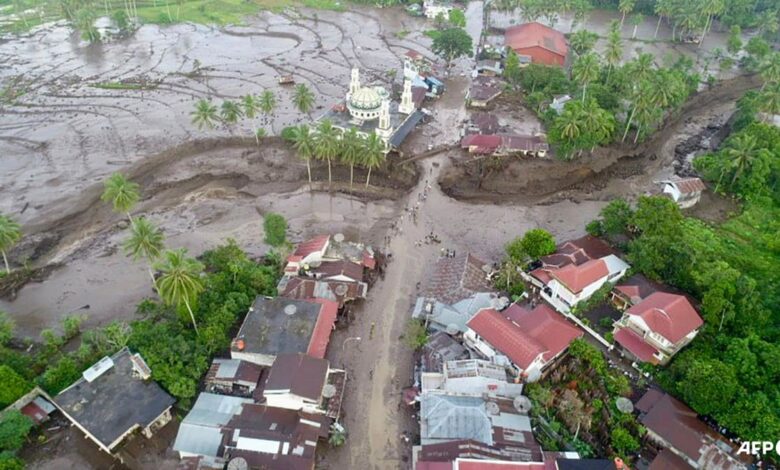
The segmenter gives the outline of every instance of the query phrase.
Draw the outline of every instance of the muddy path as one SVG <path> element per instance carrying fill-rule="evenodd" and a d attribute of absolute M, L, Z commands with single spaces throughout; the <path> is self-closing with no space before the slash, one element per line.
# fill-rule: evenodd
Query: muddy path
<path fill-rule="evenodd" d="M 456 164 L 443 174 L 440 183 L 444 191 L 452 197 L 463 201 L 532 204 L 546 203 L 569 198 L 579 199 L 612 197 L 619 193 L 640 194 L 652 189 L 653 181 L 670 174 L 675 154 L 675 147 L 687 138 L 700 132 L 715 123 L 724 124 L 734 109 L 736 101 L 747 91 L 761 86 L 758 76 L 740 76 L 717 84 L 710 89 L 697 93 L 651 137 L 638 145 L 620 144 L 598 149 L 594 153 L 571 162 L 564 162 L 553 159 L 512 159 L 499 170 L 487 173 L 480 185 L 476 163 L 469 163 L 469 156 L 459 154 L 455 159 Z"/>

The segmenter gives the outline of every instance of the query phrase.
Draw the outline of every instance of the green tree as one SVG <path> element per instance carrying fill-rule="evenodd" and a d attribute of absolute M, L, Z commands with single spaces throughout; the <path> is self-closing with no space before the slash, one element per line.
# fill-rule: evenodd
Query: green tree
<path fill-rule="evenodd" d="M 16 245 L 21 238 L 21 226 L 9 217 L 4 215 L 0 214 L 0 253 L 2 255 L 6 271 L 6 273 L 10 275 L 10 268 L 7 257 L 7 253 L 12 247 Z"/>
<path fill-rule="evenodd" d="M 575 32 L 570 36 L 569 41 L 572 50 L 579 56 L 583 55 L 591 51 L 595 45 L 598 38 L 597 34 L 585 29 L 582 29 Z"/>
<path fill-rule="evenodd" d="M 772 84 L 780 82 L 780 52 L 773 52 L 767 56 L 760 64 L 760 70 L 761 76 L 764 80 L 764 84 L 762 86 L 762 90 L 768 84 Z"/>
<path fill-rule="evenodd" d="M 0 310 L 0 346 L 4 346 L 12 339 L 13 339 L 16 326 L 14 320 L 4 311 Z"/>
<path fill-rule="evenodd" d="M 243 112 L 240 105 L 232 100 L 226 100 L 222 102 L 220 110 L 220 116 L 223 121 L 228 124 L 234 124 L 243 116 Z"/>
<path fill-rule="evenodd" d="M 28 417 L 17 410 L 9 410 L 3 414 L 0 420 L 0 451 L 18 451 L 24 444 L 30 431 L 34 425 L 33 421 Z"/>
<path fill-rule="evenodd" d="M 624 457 L 632 454 L 640 448 L 640 443 L 629 431 L 622 427 L 614 427 L 610 433 L 610 444 L 616 453 Z"/>
<path fill-rule="evenodd" d="M 198 296 L 204 289 L 200 276 L 204 266 L 195 259 L 187 257 L 185 248 L 176 250 L 167 250 L 163 252 L 162 259 L 154 267 L 163 273 L 158 282 L 158 289 L 161 297 L 166 304 L 178 306 L 183 304 L 189 313 L 195 332 L 199 335 L 197 324 L 191 305 L 196 301 Z"/>
<path fill-rule="evenodd" d="M 309 184 L 311 185 L 312 181 L 311 170 L 311 159 L 315 156 L 316 146 L 314 137 L 310 130 L 309 126 L 303 124 L 293 128 L 294 132 L 292 133 L 293 145 L 299 158 L 305 160 L 307 168 Z"/>
<path fill-rule="evenodd" d="M 277 105 L 276 98 L 272 90 L 264 90 L 261 94 L 259 100 L 259 105 L 260 109 L 263 113 L 267 122 L 268 117 L 272 115 Z"/>
<path fill-rule="evenodd" d="M 18 399 L 31 390 L 32 386 L 27 380 L 7 365 L 4 364 L 0 366 L 0 407 L 4 408 L 12 404 Z"/>
<path fill-rule="evenodd" d="M 592 53 L 588 53 L 578 58 L 574 64 L 572 70 L 572 77 L 583 86 L 583 91 L 582 100 L 584 103 L 585 100 L 588 83 L 595 81 L 599 77 L 600 67 L 598 57 Z"/>
<path fill-rule="evenodd" d="M 159 258 L 164 247 L 164 236 L 161 230 L 153 225 L 148 219 L 140 216 L 131 227 L 131 233 L 129 238 L 125 241 L 124 246 L 127 253 L 132 256 L 135 262 L 141 258 L 145 258 L 148 263 L 148 272 L 153 283 L 155 291 L 157 291 L 157 282 L 152 267 Z"/>
<path fill-rule="evenodd" d="M 663 18 L 669 18 L 673 13 L 675 9 L 674 0 L 656 0 L 654 11 L 658 18 L 657 24 L 654 35 L 655 40 L 657 38 L 661 22 Z"/>
<path fill-rule="evenodd" d="M 554 253 L 556 249 L 556 245 L 554 237 L 547 231 L 543 229 L 531 229 L 524 234 L 521 245 L 523 250 L 530 258 L 535 259 Z"/>
<path fill-rule="evenodd" d="M 717 360 L 700 359 L 692 361 L 688 364 L 685 373 L 685 380 L 679 384 L 680 391 L 686 403 L 700 414 L 715 415 L 727 410 L 732 404 L 734 399 L 743 393 L 737 379 L 734 369 Z"/>
<path fill-rule="evenodd" d="M 626 15 L 631 12 L 634 8 L 635 4 L 635 0 L 619 0 L 618 9 L 622 15 L 620 25 L 622 27 L 624 23 Z"/>
<path fill-rule="evenodd" d="M 633 39 L 635 39 L 637 34 L 638 27 L 642 24 L 644 20 L 644 16 L 640 13 L 637 13 L 631 17 L 630 22 L 633 27 L 632 38 Z"/>
<path fill-rule="evenodd" d="M 612 71 L 622 60 L 623 50 L 623 43 L 619 31 L 611 31 L 607 37 L 607 43 L 604 55 L 605 60 L 609 68 L 607 75 L 607 82 L 609 82 L 609 78 Z"/>
<path fill-rule="evenodd" d="M 733 188 L 738 179 L 742 174 L 750 169 L 758 154 L 757 143 L 756 138 L 752 135 L 746 134 L 740 134 L 729 140 L 724 153 L 731 163 L 727 166 L 723 166 L 721 176 L 716 187 L 716 192 L 720 185 L 723 177 L 727 172 L 732 175 L 730 186 Z"/>
<path fill-rule="evenodd" d="M 451 62 L 456 58 L 470 54 L 473 48 L 472 39 L 466 31 L 460 28 L 451 28 L 443 31 L 433 40 L 432 51 L 446 61 L 449 69 Z"/>
<path fill-rule="evenodd" d="M 264 216 L 264 224 L 265 242 L 272 246 L 277 248 L 283 246 L 286 241 L 287 222 L 282 215 L 274 213 L 269 213 Z"/>
<path fill-rule="evenodd" d="M 731 27 L 729 35 L 727 42 L 727 49 L 730 54 L 737 54 L 741 50 L 743 43 L 741 37 L 742 30 L 739 25 L 735 25 Z"/>
<path fill-rule="evenodd" d="M 298 84 L 295 88 L 293 96 L 293 103 L 298 110 L 302 113 L 308 114 L 314 106 L 315 100 L 314 95 L 308 87 L 304 84 Z"/>
<path fill-rule="evenodd" d="M 703 44 L 705 36 L 709 32 L 714 16 L 720 15 L 725 9 L 725 0 L 703 0 L 700 6 L 702 13 L 706 15 L 706 18 L 699 44 L 699 48 Z"/>
<path fill-rule="evenodd" d="M 356 128 L 353 127 L 343 134 L 341 141 L 340 159 L 343 164 L 350 166 L 350 191 L 352 191 L 354 178 L 354 166 L 360 162 L 362 152 L 364 144 L 363 140 L 358 134 Z"/>
<path fill-rule="evenodd" d="M 191 114 L 193 124 L 197 125 L 198 129 L 200 130 L 205 126 L 210 128 L 214 128 L 214 124 L 218 119 L 217 108 L 209 101 L 205 99 L 201 99 L 196 102 L 195 109 Z"/>
<path fill-rule="evenodd" d="M 466 24 L 466 18 L 464 13 L 461 9 L 453 8 L 449 13 L 449 19 L 448 17 L 449 22 L 453 27 L 460 28 L 465 28 Z"/>
<path fill-rule="evenodd" d="M 318 159 L 326 161 L 328 168 L 328 178 L 329 186 L 332 182 L 331 161 L 338 156 L 339 148 L 338 130 L 333 125 L 329 119 L 323 119 L 317 127 L 317 131 L 314 135 L 315 154 Z"/>
<path fill-rule="evenodd" d="M 426 344 L 428 337 L 427 331 L 425 325 L 422 321 L 415 319 L 408 319 L 403 338 L 404 343 L 411 349 L 416 350 L 422 347 Z"/>
<path fill-rule="evenodd" d="M 683 218 L 679 208 L 676 203 L 669 199 L 664 197 L 655 197 L 641 196 L 638 200 L 636 209 L 633 215 L 632 223 L 640 233 L 648 235 L 659 235 L 667 237 L 670 239 L 675 236 Z"/>
<path fill-rule="evenodd" d="M 517 87 L 520 82 L 522 73 L 521 70 L 518 57 L 514 50 L 510 49 L 507 56 L 505 63 L 505 67 L 503 75 L 509 82 L 513 87 Z"/>
<path fill-rule="evenodd" d="M 100 42 L 101 38 L 99 31 L 94 25 L 96 18 L 95 12 L 92 8 L 86 7 L 78 11 L 76 15 L 76 26 L 81 32 L 82 39 L 94 43 Z"/>
<path fill-rule="evenodd" d="M 104 190 L 101 197 L 102 201 L 111 203 L 114 211 L 118 213 L 124 213 L 128 218 L 131 224 L 134 222 L 130 212 L 140 198 L 140 188 L 138 184 L 128 180 L 123 174 L 116 172 L 109 177 L 104 183 Z"/>
<path fill-rule="evenodd" d="M 613 200 L 601 210 L 600 214 L 602 219 L 601 223 L 604 233 L 614 236 L 626 233 L 628 225 L 634 214 L 629 204 L 623 198 L 619 198 Z"/>
<path fill-rule="evenodd" d="M 248 94 L 241 97 L 241 106 L 243 109 L 243 115 L 250 119 L 254 119 L 258 113 L 259 107 L 258 98 L 254 95 Z"/>
<path fill-rule="evenodd" d="M 505 251 L 510 260 L 511 260 L 516 264 L 521 264 L 527 259 L 528 255 L 525 251 L 523 244 L 523 237 L 517 237 L 507 243 L 505 247 Z"/>
<path fill-rule="evenodd" d="M 375 133 L 371 133 L 364 142 L 362 165 L 368 169 L 365 186 L 368 187 L 370 183 L 370 178 L 372 170 L 380 166 L 384 162 L 385 156 L 385 143 Z"/>

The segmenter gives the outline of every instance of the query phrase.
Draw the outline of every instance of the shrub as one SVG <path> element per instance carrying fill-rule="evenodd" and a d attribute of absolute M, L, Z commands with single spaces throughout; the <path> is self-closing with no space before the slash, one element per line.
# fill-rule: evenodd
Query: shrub
<path fill-rule="evenodd" d="M 36 381 L 41 387 L 51 395 L 55 395 L 67 387 L 80 377 L 81 373 L 75 361 L 68 357 L 63 357 L 53 366 L 48 368 Z"/>
<path fill-rule="evenodd" d="M 31 385 L 27 380 L 5 364 L 0 365 L 0 408 L 4 408 L 13 403 L 31 389 Z"/>
<path fill-rule="evenodd" d="M 78 335 L 81 331 L 81 325 L 86 318 L 86 315 L 76 315 L 74 316 L 66 316 L 62 318 L 61 323 L 63 330 L 63 336 L 66 341 L 71 339 Z"/>
<path fill-rule="evenodd" d="M 275 213 L 267 213 L 264 218 L 264 222 L 265 242 L 274 247 L 279 247 L 285 244 L 286 238 L 287 223 L 284 217 Z"/>
<path fill-rule="evenodd" d="M 0 345 L 4 345 L 8 343 L 13 337 L 15 328 L 15 324 L 13 320 L 9 316 L 6 312 L 0 310 Z"/>
<path fill-rule="evenodd" d="M 3 414 L 0 420 L 0 451 L 9 451 L 14 452 L 20 449 L 24 444 L 28 435 L 34 424 L 32 420 L 17 410 L 11 410 Z"/>
<path fill-rule="evenodd" d="M 403 336 L 403 339 L 406 345 L 410 348 L 416 350 L 420 348 L 426 344 L 428 336 L 424 323 L 422 321 L 415 319 L 410 319 L 407 323 L 405 332 Z"/>

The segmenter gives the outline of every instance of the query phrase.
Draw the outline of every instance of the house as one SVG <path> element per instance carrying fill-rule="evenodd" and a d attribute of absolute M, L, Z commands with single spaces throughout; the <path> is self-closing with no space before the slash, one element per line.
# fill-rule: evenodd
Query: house
<path fill-rule="evenodd" d="M 499 121 L 496 115 L 486 112 L 476 112 L 471 115 L 470 122 L 466 125 L 465 134 L 482 134 L 489 135 L 494 134 L 500 129 Z"/>
<path fill-rule="evenodd" d="M 303 277 L 284 277 L 277 287 L 279 291 L 279 295 L 283 297 L 303 300 L 314 298 L 330 300 L 338 303 L 340 309 L 347 303 L 360 299 L 364 299 L 367 293 L 368 285 L 364 282 L 329 280 L 320 280 Z"/>
<path fill-rule="evenodd" d="M 545 139 L 542 135 L 537 135 L 531 136 L 527 135 L 507 134 L 488 135 L 478 134 L 471 134 L 464 137 L 461 141 L 461 148 L 468 150 L 471 154 L 500 156 L 511 155 L 527 155 L 539 157 L 545 157 L 549 147 Z"/>
<path fill-rule="evenodd" d="M 48 421 L 50 415 L 57 409 L 52 403 L 51 397 L 43 390 L 40 387 L 36 386 L 20 397 L 14 402 L 5 407 L 5 409 L 0 410 L 0 415 L 10 410 L 17 410 L 31 419 L 37 425 L 42 423 Z"/>
<path fill-rule="evenodd" d="M 550 107 L 552 109 L 559 115 L 563 113 L 566 103 L 572 100 L 571 96 L 567 94 L 561 95 L 554 95 Z"/>
<path fill-rule="evenodd" d="M 654 364 L 666 364 L 673 355 L 693 340 L 703 323 L 702 319 L 685 296 L 663 292 L 655 292 L 626 310 L 623 315 L 614 325 L 613 335 L 616 342 L 621 346 L 624 353 L 635 360 Z"/>
<path fill-rule="evenodd" d="M 558 310 L 566 313 L 579 303 L 586 300 L 607 283 L 615 283 L 625 275 L 630 266 L 617 256 L 617 251 L 599 239 L 588 235 L 579 239 L 568 241 L 558 247 L 556 253 L 541 258 L 538 263 L 533 263 L 531 272 L 520 274 L 523 278 L 539 291 L 540 295 Z"/>
<path fill-rule="evenodd" d="M 486 59 L 484 60 L 479 60 L 476 65 L 475 71 L 477 75 L 494 76 L 499 76 L 503 74 L 503 68 L 500 60 L 490 59 Z"/>
<path fill-rule="evenodd" d="M 453 9 L 453 5 L 441 3 L 433 0 L 425 0 L 423 3 L 423 11 L 425 16 L 430 19 L 434 19 L 441 15 L 448 19 L 450 11 Z"/>
<path fill-rule="evenodd" d="M 362 283 L 364 276 L 364 265 L 347 260 L 338 260 L 336 261 L 323 261 L 317 264 L 309 266 L 302 271 L 302 276 L 307 276 L 316 279 L 327 281 L 345 282 L 354 283 Z"/>
<path fill-rule="evenodd" d="M 505 33 L 505 45 L 510 48 L 521 57 L 530 59 L 532 63 L 550 66 L 564 66 L 568 53 L 568 46 L 565 36 L 561 32 L 537 22 L 533 22 L 514 26 L 507 29 Z"/>
<path fill-rule="evenodd" d="M 317 414 L 324 414 L 333 419 L 338 419 L 346 380 L 346 374 L 344 370 L 330 369 L 328 360 L 308 356 L 300 353 L 281 354 L 276 357 L 264 386 L 263 395 L 266 404 L 270 407 L 281 408 Z"/>
<path fill-rule="evenodd" d="M 184 459 L 196 458 L 204 466 L 222 468 L 227 462 L 240 458 L 246 462 L 248 468 L 261 468 L 271 470 L 313 470 L 317 442 L 328 435 L 330 419 L 323 414 L 311 414 L 252 403 L 251 399 L 202 393 L 191 410 L 181 423 L 173 448 Z"/>
<path fill-rule="evenodd" d="M 285 353 L 304 353 L 316 358 L 323 358 L 334 326 L 338 310 L 338 303 L 323 299 L 296 300 L 279 297 L 275 298 L 258 296 L 253 303 L 231 345 L 231 358 L 250 362 L 263 366 L 271 366 L 277 355 Z"/>
<path fill-rule="evenodd" d="M 205 389 L 210 392 L 243 397 L 251 397 L 261 380 L 264 380 L 267 375 L 267 370 L 259 365 L 246 361 L 231 359 L 220 359 L 218 358 L 213 360 L 205 379 Z"/>
<path fill-rule="evenodd" d="M 662 193 L 669 195 L 673 201 L 677 203 L 680 208 L 685 209 L 689 208 L 698 203 L 702 192 L 706 187 L 701 179 L 693 177 L 689 178 L 675 179 L 661 181 L 662 189 Z"/>
<path fill-rule="evenodd" d="M 502 308 L 509 304 L 507 299 L 504 304 L 500 305 L 501 301 L 496 294 L 488 292 L 477 293 L 451 305 L 422 297 L 418 297 L 412 312 L 412 318 L 424 320 L 430 329 L 444 331 L 450 334 L 464 333 L 467 328 L 466 323 L 480 310 L 487 307 Z"/>
<path fill-rule="evenodd" d="M 620 459 L 611 460 L 605 459 L 579 459 L 577 452 L 566 452 L 562 454 L 574 454 L 566 457 L 559 457 L 553 452 L 544 452 L 543 461 L 535 461 L 521 462 L 506 460 L 499 455 L 491 455 L 484 446 L 476 445 L 472 443 L 460 443 L 460 457 L 444 461 L 435 460 L 446 454 L 455 454 L 444 445 L 428 446 L 424 452 L 419 453 L 419 458 L 426 458 L 431 460 L 418 460 L 415 470 L 630 470 Z"/>
<path fill-rule="evenodd" d="M 427 75 L 431 70 L 431 63 L 426 57 L 419 52 L 414 50 L 407 50 L 403 58 L 403 69 L 404 79 L 408 80 L 412 80 L 423 75 Z"/>
<path fill-rule="evenodd" d="M 491 269 L 488 264 L 470 253 L 462 253 L 452 257 L 440 257 L 427 273 L 426 280 L 421 290 L 420 296 L 429 299 L 452 305 L 475 294 L 485 292 L 493 292 L 494 288 L 488 280 L 488 275 Z"/>
<path fill-rule="evenodd" d="M 422 453 L 438 454 L 437 460 L 453 460 L 461 455 L 469 445 L 480 444 L 484 452 L 519 461 L 539 461 L 542 457 L 541 448 L 533 436 L 531 424 L 527 411 L 525 401 L 490 395 L 476 396 L 455 395 L 448 393 L 423 393 L 420 397 L 420 440 Z M 434 452 L 427 446 L 436 446 Z"/>
<path fill-rule="evenodd" d="M 635 405 L 641 424 L 647 428 L 647 437 L 658 445 L 669 450 L 695 469 L 744 470 L 749 467 L 739 459 L 737 452 L 738 446 L 697 418 L 697 414 L 682 402 L 659 390 L 652 389 L 647 391 Z M 674 461 L 668 454 L 662 457 L 665 461 Z M 655 468 L 676 468 L 674 467 L 662 467 L 654 462 Z"/>
<path fill-rule="evenodd" d="M 478 76 L 473 80 L 471 85 L 467 92 L 465 99 L 468 106 L 482 108 L 487 107 L 490 102 L 502 94 L 504 90 L 503 85 L 497 81 L 476 80 L 478 79 L 487 77 Z"/>
<path fill-rule="evenodd" d="M 442 372 L 423 372 L 421 376 L 422 393 L 446 393 L 456 395 L 479 396 L 483 394 L 491 394 L 510 398 L 514 398 L 522 395 L 523 384 L 508 382 L 507 371 L 505 367 L 481 359 L 465 359 L 445 362 Z"/>
<path fill-rule="evenodd" d="M 637 304 L 650 295 L 656 292 L 668 290 L 665 286 L 650 280 L 640 273 L 637 273 L 626 279 L 614 287 L 610 294 L 612 303 L 617 309 L 622 311 L 632 306 Z"/>
<path fill-rule="evenodd" d="M 127 436 L 139 430 L 145 437 L 150 438 L 156 430 L 168 423 L 171 419 L 171 407 L 176 401 L 151 379 L 151 370 L 139 354 L 133 354 L 125 347 L 110 357 L 105 357 L 83 372 L 81 378 L 53 398 L 53 403 L 64 415 L 70 421 L 103 450 L 112 454 Z"/>
<path fill-rule="evenodd" d="M 348 261 L 362 265 L 365 269 L 372 270 L 376 268 L 376 260 L 374 251 L 372 247 L 361 243 L 347 242 L 342 234 L 337 234 L 332 237 L 328 235 L 320 235 L 297 245 L 295 251 L 287 257 L 287 263 L 284 270 L 285 276 L 297 276 L 302 269 L 328 261 Z"/>
<path fill-rule="evenodd" d="M 323 415 L 270 407 L 259 404 L 244 404 L 238 414 L 234 415 L 223 429 L 224 455 L 226 461 L 242 458 L 250 469 L 285 470 L 314 470 L 317 445 L 319 441 L 327 438 L 330 427 L 330 419 Z"/>
<path fill-rule="evenodd" d="M 437 331 L 429 336 L 426 343 L 422 348 L 421 361 L 421 366 L 422 372 L 439 372 L 443 371 L 444 363 L 448 361 L 468 358 L 469 354 L 465 347 L 459 342 L 455 340 L 449 335 L 442 331 Z"/>
<path fill-rule="evenodd" d="M 222 429 L 236 414 L 240 413 L 242 406 L 254 403 L 251 398 L 228 396 L 204 392 L 200 394 L 192 408 L 182 421 L 172 448 L 179 454 L 180 459 L 195 458 L 200 458 L 205 465 L 221 468 L 225 462 Z"/>
<path fill-rule="evenodd" d="M 287 264 L 284 271 L 286 276 L 289 273 L 294 276 L 303 266 L 322 261 L 325 252 L 330 242 L 330 235 L 320 235 L 312 239 L 306 241 L 297 245 L 293 253 L 287 257 Z"/>
<path fill-rule="evenodd" d="M 514 303 L 502 313 L 490 308 L 482 310 L 468 322 L 468 329 L 464 336 L 464 342 L 467 347 L 490 359 L 498 360 L 497 356 L 504 356 L 509 360 L 517 375 L 527 382 L 537 381 L 543 374 L 544 370 L 554 363 L 556 359 L 562 355 L 574 339 L 581 337 L 583 333 L 546 305 L 542 303 L 531 310 Z"/>

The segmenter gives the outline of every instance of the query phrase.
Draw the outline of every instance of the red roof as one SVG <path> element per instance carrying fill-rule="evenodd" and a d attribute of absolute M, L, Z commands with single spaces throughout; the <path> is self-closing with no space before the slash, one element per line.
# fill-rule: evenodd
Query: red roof
<path fill-rule="evenodd" d="M 320 359 L 324 358 L 329 341 L 331 333 L 334 328 L 338 310 L 338 303 L 336 302 L 324 299 L 309 299 L 309 301 L 318 303 L 322 305 L 313 330 L 307 352 L 308 355 Z"/>
<path fill-rule="evenodd" d="M 466 324 L 475 332 L 522 369 L 527 369 L 540 354 L 546 362 L 564 351 L 575 338 L 582 336 L 582 332 L 567 322 L 559 315 L 543 303 L 531 311 L 514 304 L 504 311 L 500 313 L 493 309 L 482 309 Z"/>
<path fill-rule="evenodd" d="M 363 258 L 362 263 L 365 268 L 371 270 L 375 269 L 376 265 L 376 261 L 375 257 L 366 251 L 364 251 L 363 254 Z"/>
<path fill-rule="evenodd" d="M 413 60 L 418 60 L 423 58 L 423 55 L 417 51 L 409 49 L 405 54 L 406 57 L 408 57 Z"/>
<path fill-rule="evenodd" d="M 671 342 L 676 343 L 693 331 L 702 326 L 703 321 L 691 304 L 684 296 L 662 292 L 655 292 L 639 303 L 628 309 L 626 313 L 641 317 L 652 331 L 662 336 Z"/>
<path fill-rule="evenodd" d="M 643 362 L 654 363 L 658 363 L 658 360 L 653 356 L 659 351 L 644 341 L 643 338 L 633 331 L 627 328 L 620 328 L 614 335 L 614 340 L 630 351 L 635 356 Z"/>
<path fill-rule="evenodd" d="M 462 459 L 458 458 L 453 468 L 455 470 L 544 470 L 547 468 L 544 463 L 538 462 L 520 462 L 498 461 L 493 461 L 470 459 Z"/>
<path fill-rule="evenodd" d="M 501 144 L 501 136 L 493 135 L 471 134 L 464 137 L 461 142 L 461 147 L 464 148 L 475 147 L 496 150 Z"/>
<path fill-rule="evenodd" d="M 606 263 L 600 258 L 595 260 L 591 260 L 579 265 L 570 264 L 558 269 L 550 271 L 551 276 L 555 278 L 572 292 L 576 294 L 582 291 L 586 287 L 602 278 L 606 277 L 610 274 Z"/>
<path fill-rule="evenodd" d="M 310 240 L 301 243 L 297 246 L 295 251 L 288 257 L 287 261 L 300 261 L 307 256 L 313 253 L 323 251 L 325 248 L 330 238 L 330 235 L 321 235 Z"/>
<path fill-rule="evenodd" d="M 448 462 L 426 461 L 418 461 L 416 465 L 415 470 L 453 470 L 453 462 Z"/>
<path fill-rule="evenodd" d="M 564 34 L 554 29 L 537 22 L 518 25 L 508 28 L 505 33 L 505 44 L 515 50 L 534 47 L 540 47 L 565 58 L 569 49 Z"/>
<path fill-rule="evenodd" d="M 695 178 L 688 178 L 672 181 L 672 183 L 676 185 L 678 189 L 682 194 L 686 194 L 703 191 L 706 188 L 704 184 L 701 179 L 693 177 Z"/>

